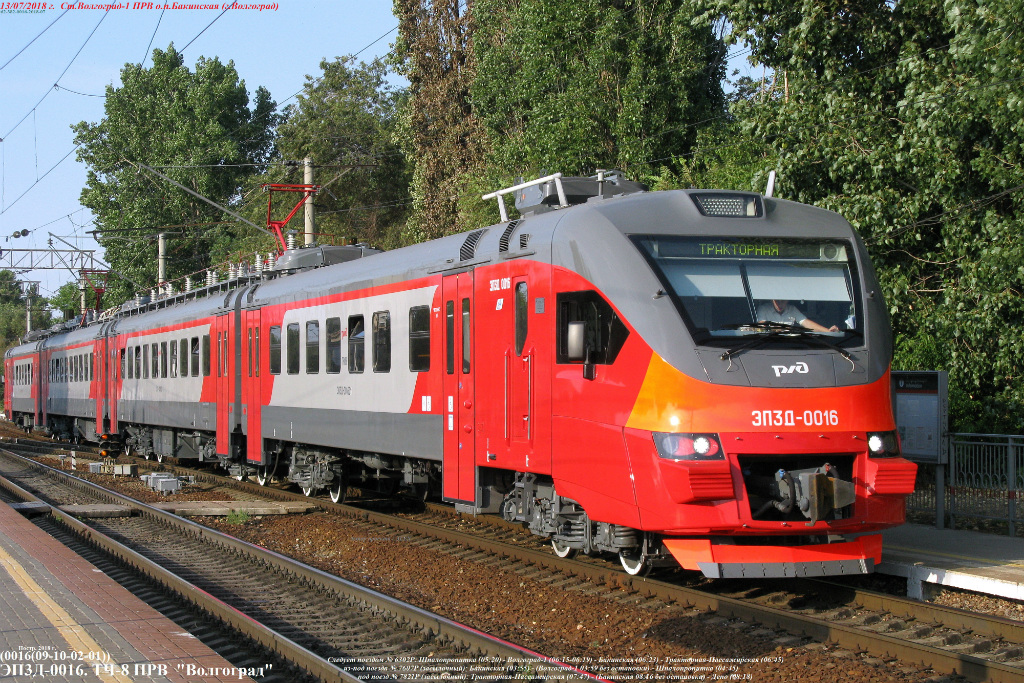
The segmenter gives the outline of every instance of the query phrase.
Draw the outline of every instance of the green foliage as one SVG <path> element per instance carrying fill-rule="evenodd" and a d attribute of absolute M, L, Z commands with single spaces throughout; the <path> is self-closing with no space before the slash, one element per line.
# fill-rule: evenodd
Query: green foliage
<path fill-rule="evenodd" d="M 402 142 L 405 153 L 416 161 L 412 170 L 411 193 L 414 206 L 403 239 L 408 242 L 420 241 L 462 231 L 478 225 L 460 211 L 460 197 L 477 190 L 470 188 L 471 179 L 478 179 L 488 140 L 483 134 L 469 93 L 477 69 L 471 45 L 476 11 L 462 7 L 462 0 L 394 0 L 394 12 L 400 22 L 400 33 L 393 60 L 400 73 L 409 80 L 409 95 L 401 114 L 402 119 L 395 137 Z"/>
<path fill-rule="evenodd" d="M 26 301 L 16 274 L 8 270 L 0 270 L 0 353 L 5 353 L 8 349 L 21 343 L 21 339 L 26 333 Z M 32 300 L 32 330 L 45 329 L 52 324 L 50 312 L 45 309 L 47 302 L 45 298 L 36 296 Z"/>
<path fill-rule="evenodd" d="M 477 0 L 473 6 L 477 27 L 472 40 L 478 68 L 471 87 L 472 103 L 487 135 L 489 152 L 484 176 L 490 189 L 512 182 L 516 176 L 533 177 L 546 171 L 588 175 L 598 168 L 619 168 L 632 177 L 662 184 L 685 183 L 704 168 L 692 157 L 709 122 L 725 116 L 725 100 L 721 85 L 725 66 L 723 45 L 696 1 L 678 0 L 608 2 L 604 0 Z"/>
<path fill-rule="evenodd" d="M 252 109 L 244 82 L 240 81 L 232 63 L 200 57 L 194 71 L 185 66 L 181 55 L 172 46 L 166 51 L 154 50 L 152 68 L 127 63 L 121 72 L 121 87 L 107 86 L 104 118 L 98 123 L 82 122 L 74 126 L 79 160 L 90 166 L 80 202 L 95 213 L 100 245 L 105 246 L 107 259 L 119 278 L 110 284 L 105 305 L 129 299 L 134 291 L 156 286 L 156 234 L 170 225 L 181 233 L 168 241 L 168 280 L 211 267 L 215 257 L 229 252 L 238 228 L 217 223 L 228 219 L 222 212 L 140 168 L 139 163 L 155 167 L 169 177 L 220 204 L 238 205 L 245 179 L 260 169 L 247 164 L 265 163 L 271 150 L 276 106 L 265 89 L 258 89 Z"/>
<path fill-rule="evenodd" d="M 776 71 L 774 85 L 753 101 L 744 124 L 750 135 L 778 152 L 779 195 L 840 211 L 859 229 L 873 255 L 892 314 L 897 337 L 895 367 L 902 369 L 942 369 L 949 370 L 955 428 L 1020 432 L 1024 389 L 1020 357 L 1024 344 L 1024 247 L 1019 242 L 1024 206 L 1024 158 L 1019 130 L 1024 101 L 1011 83 L 1018 81 L 1024 61 L 1024 39 L 1016 28 L 1017 14 L 1006 0 L 913 0 L 898 3 L 870 0 L 838 3 L 812 0 L 797 8 L 777 0 L 738 0 L 724 8 L 737 31 L 752 43 L 755 57 Z"/>
<path fill-rule="evenodd" d="M 225 518 L 225 523 L 239 525 L 243 525 L 250 521 L 251 518 L 247 511 L 241 510 L 231 510 Z"/>
<path fill-rule="evenodd" d="M 399 246 L 401 230 L 408 215 L 410 174 L 403 154 L 394 140 L 398 125 L 398 108 L 406 93 L 387 84 L 385 64 L 379 60 L 355 65 L 353 57 L 321 62 L 322 74 L 316 79 L 309 77 L 296 106 L 289 108 L 278 130 L 277 155 L 281 160 L 300 160 L 309 156 L 317 167 L 315 182 L 324 187 L 316 200 L 316 219 L 319 241 L 339 243 L 343 240 L 355 240 L 385 247 Z M 303 182 L 300 168 L 276 182 Z"/>

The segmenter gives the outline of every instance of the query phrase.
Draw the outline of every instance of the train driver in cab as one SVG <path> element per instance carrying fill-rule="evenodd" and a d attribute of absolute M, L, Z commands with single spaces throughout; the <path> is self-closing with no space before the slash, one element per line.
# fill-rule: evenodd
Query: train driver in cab
<path fill-rule="evenodd" d="M 760 303 L 757 309 L 757 322 L 773 322 L 791 325 L 798 325 L 808 329 L 823 332 L 836 332 L 840 329 L 835 325 L 828 328 L 808 318 L 794 305 L 787 300 L 775 299 Z"/>

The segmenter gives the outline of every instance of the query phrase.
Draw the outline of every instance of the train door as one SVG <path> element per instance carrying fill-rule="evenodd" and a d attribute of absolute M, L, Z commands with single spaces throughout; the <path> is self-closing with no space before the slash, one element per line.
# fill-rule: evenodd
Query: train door
<path fill-rule="evenodd" d="M 30 367 L 30 378 L 32 382 L 35 411 L 34 421 L 36 426 L 42 427 L 46 425 L 44 416 L 45 386 L 43 369 L 43 365 L 46 355 L 43 350 L 45 342 L 40 341 L 36 347 L 36 352 L 33 356 L 32 363 Z"/>
<path fill-rule="evenodd" d="M 217 453 L 222 456 L 230 454 L 230 438 L 231 430 L 229 418 L 229 411 L 233 404 L 231 392 L 232 382 L 230 375 L 230 356 L 228 350 L 231 346 L 229 340 L 231 315 L 222 315 L 215 318 L 214 329 L 211 333 L 215 344 L 212 355 L 216 365 L 216 437 Z"/>
<path fill-rule="evenodd" d="M 39 374 L 39 403 L 40 417 L 36 424 L 45 425 L 49 425 L 49 414 L 51 406 L 51 390 L 52 388 L 49 375 L 49 367 L 51 358 L 53 354 L 51 350 L 43 348 L 44 342 L 41 346 L 38 354 L 40 371 Z M 42 374 L 45 370 L 45 376 Z"/>
<path fill-rule="evenodd" d="M 111 329 L 107 341 L 108 348 L 107 353 L 106 394 L 108 401 L 109 433 L 114 434 L 119 433 L 118 407 L 120 388 L 119 378 L 123 371 L 124 353 L 121 340 Z"/>
<path fill-rule="evenodd" d="M 108 409 L 107 372 L 110 344 L 105 334 L 105 327 L 100 327 L 99 336 L 94 345 L 93 370 L 91 381 L 92 386 L 91 391 L 95 396 L 95 429 L 98 434 L 102 432 L 105 417 Z"/>
<path fill-rule="evenodd" d="M 474 377 L 473 330 L 473 274 L 472 271 L 444 277 L 442 283 L 442 302 L 444 358 L 442 371 L 444 428 L 443 449 L 443 498 L 448 501 L 474 503 L 476 498 Z"/>
<path fill-rule="evenodd" d="M 260 310 L 242 311 L 241 344 L 242 367 L 238 369 L 242 376 L 242 422 L 245 427 L 247 461 L 252 464 L 268 465 L 263 460 L 261 425 L 262 381 L 261 357 Z"/>

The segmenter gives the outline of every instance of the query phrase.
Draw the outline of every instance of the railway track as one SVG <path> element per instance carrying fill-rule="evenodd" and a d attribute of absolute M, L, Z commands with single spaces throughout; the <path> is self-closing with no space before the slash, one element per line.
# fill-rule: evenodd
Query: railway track
<path fill-rule="evenodd" d="M 4 476 L 18 483 L 2 482 L 7 491 L 24 499 L 34 498 L 23 491 L 26 486 L 39 491 L 44 502 L 115 502 L 135 511 L 132 517 L 92 520 L 88 526 L 63 514 L 48 523 L 56 524 L 184 598 L 317 679 L 327 681 L 359 681 L 369 674 L 377 680 L 422 680 L 426 675 L 454 680 L 474 680 L 473 668 L 511 679 L 526 672 L 538 678 L 586 679 L 574 669 L 420 609 L 154 508 L 40 464 L 0 451 Z"/>
<path fill-rule="evenodd" d="M 692 578 L 679 574 L 666 580 L 627 576 L 615 565 L 593 558 L 561 559 L 519 527 L 497 519 L 456 517 L 447 507 L 427 505 L 427 512 L 412 514 L 385 513 L 349 505 L 336 505 L 324 500 L 322 506 L 326 512 L 343 516 L 372 533 L 383 525 L 402 534 L 404 539 L 466 559 L 491 564 L 497 557 L 523 568 L 537 581 L 559 581 L 567 589 L 584 584 L 590 590 L 652 605 L 682 605 L 714 613 L 712 620 L 728 620 L 734 624 L 753 623 L 792 634 L 794 644 L 801 638 L 834 645 L 851 652 L 867 653 L 879 659 L 891 659 L 945 673 L 957 673 L 973 681 L 1024 681 L 1024 622 L 948 608 L 826 581 L 702 582 L 696 586 L 681 585 Z M 305 498 L 296 492 L 237 481 L 207 473 L 187 470 L 202 481 L 219 482 L 241 492 L 281 500 Z"/>

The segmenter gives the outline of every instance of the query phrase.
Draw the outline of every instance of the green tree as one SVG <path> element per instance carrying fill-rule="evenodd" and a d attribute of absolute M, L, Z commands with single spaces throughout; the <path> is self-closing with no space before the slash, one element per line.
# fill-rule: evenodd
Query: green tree
<path fill-rule="evenodd" d="M 0 353 L 4 353 L 10 348 L 19 344 L 26 333 L 26 309 L 27 305 L 22 286 L 14 272 L 7 270 L 0 270 Z M 32 299 L 32 316 L 33 330 L 46 329 L 52 324 L 51 315 L 46 309 L 47 301 L 45 297 L 35 296 Z"/>
<path fill-rule="evenodd" d="M 590 174 L 597 168 L 619 168 L 635 179 L 674 182 L 702 168 L 692 160 L 701 133 L 726 115 L 722 82 L 725 68 L 724 45 L 717 35 L 714 18 L 693 0 L 477 0 L 472 7 L 479 18 L 472 45 L 479 65 L 471 89 L 474 108 L 488 135 L 490 152 L 485 176 L 491 186 L 522 176 L 558 171 L 568 174 Z"/>
<path fill-rule="evenodd" d="M 753 46 L 753 55 L 777 74 L 745 121 L 750 137 L 778 152 L 779 194 L 840 211 L 860 230 L 874 257 L 897 331 L 895 367 L 906 369 L 940 368 L 950 371 L 953 417 L 957 429 L 1021 431 L 1020 410 L 1024 402 L 1021 356 L 1024 347 L 1024 249 L 1017 238 L 1024 218 L 1024 172 L 1020 130 L 1022 99 L 1016 87 L 1024 66 L 1024 39 L 1016 28 L 1018 11 L 1007 0 L 809 1 L 798 7 L 775 0 L 738 0 L 722 7 L 736 29 Z"/>
<path fill-rule="evenodd" d="M 470 90 L 475 74 L 475 63 L 471 46 L 474 24 L 474 2 L 458 0 L 394 0 L 394 12 L 400 22 L 394 62 L 410 84 L 397 136 L 408 156 L 414 160 L 411 187 L 413 206 L 404 240 L 413 242 L 458 232 L 476 225 L 460 212 L 460 198 L 470 190 L 469 183 L 481 170 L 487 140 L 483 133 L 470 98 Z"/>
<path fill-rule="evenodd" d="M 182 234 L 169 242 L 168 276 L 169 280 L 206 269 L 231 251 L 237 227 L 217 223 L 228 219 L 222 212 L 141 168 L 140 164 L 151 166 L 196 192 L 223 205 L 239 206 L 245 179 L 259 172 L 272 151 L 276 106 L 267 90 L 258 88 L 252 108 L 244 82 L 240 80 L 232 62 L 223 65 L 217 58 L 199 58 L 194 71 L 185 66 L 183 58 L 171 45 L 166 51 L 154 50 L 151 69 L 128 63 L 121 71 L 121 87 L 107 86 L 104 118 L 98 123 L 82 122 L 74 126 L 79 159 L 89 166 L 86 185 L 79 201 L 93 211 L 101 245 L 114 272 L 145 285 L 156 285 L 156 233 L 165 226 L 180 226 Z M 132 295 L 133 286 L 121 278 L 110 284 L 110 301 L 122 301 Z"/>
<path fill-rule="evenodd" d="M 356 65 L 353 57 L 321 62 L 322 73 L 316 78 L 309 76 L 297 104 L 286 110 L 284 122 L 278 127 L 277 158 L 283 161 L 311 158 L 317 168 L 315 182 L 324 186 L 315 201 L 317 230 L 322 236 L 321 241 L 352 239 L 386 247 L 398 246 L 401 232 L 408 215 L 410 177 L 404 155 L 395 141 L 398 109 L 405 92 L 388 84 L 386 65 L 380 60 Z M 289 168 L 287 173 L 270 173 L 282 179 L 277 182 L 302 182 L 302 169 Z"/>

